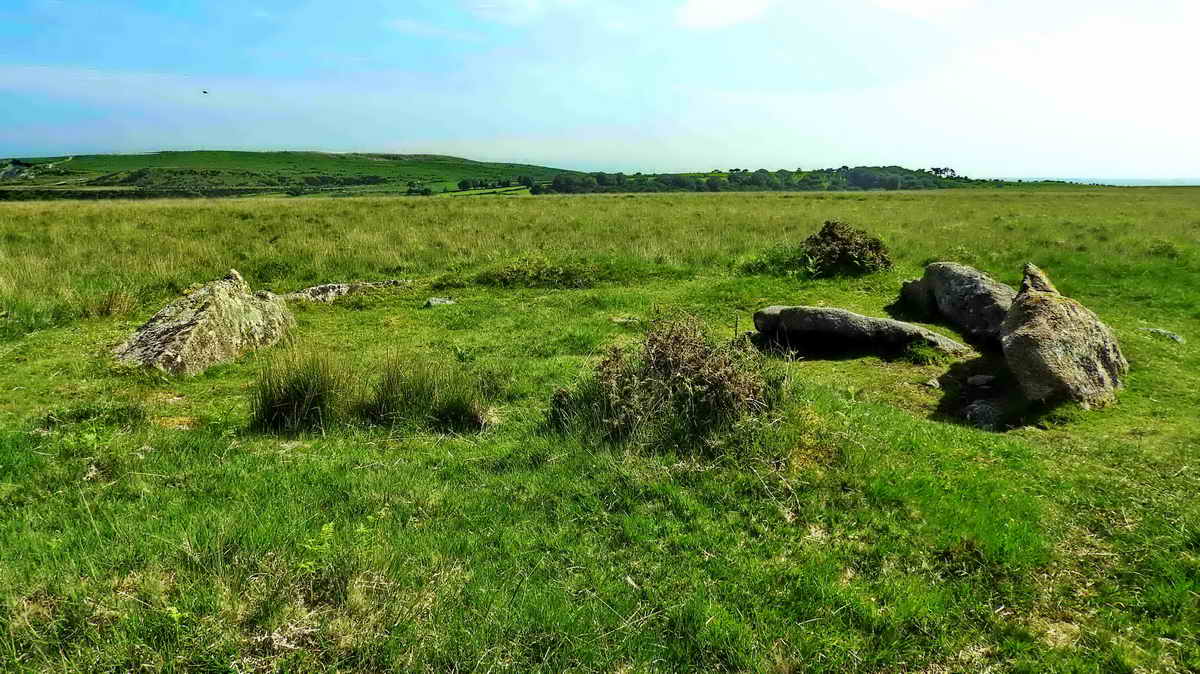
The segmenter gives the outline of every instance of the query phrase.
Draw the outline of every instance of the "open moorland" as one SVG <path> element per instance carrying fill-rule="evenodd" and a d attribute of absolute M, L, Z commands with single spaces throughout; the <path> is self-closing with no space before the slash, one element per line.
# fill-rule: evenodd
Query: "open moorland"
<path fill-rule="evenodd" d="M 1200 655 L 1200 188 L 1074 189 L 532 196 L 459 199 L 371 198 L 0 203 L 0 661 L 14 671 L 906 671 L 1197 671 Z M 663 348 L 655 336 L 704 334 L 695 348 L 731 349 L 757 309 L 776 304 L 841 307 L 872 316 L 891 315 L 902 282 L 941 260 L 965 262 L 1015 287 L 1029 261 L 1113 328 L 1132 369 L 1115 405 L 1100 410 L 1032 405 L 1011 414 L 996 432 L 973 428 L 959 416 L 965 379 L 981 373 L 1006 381 L 1003 359 L 986 349 L 955 359 L 738 350 L 725 360 L 740 389 L 759 391 L 751 414 L 708 426 L 703 409 L 687 407 L 669 421 L 588 414 L 634 400 L 587 398 L 624 365 L 611 349 Z M 330 303 L 288 302 L 296 322 L 281 342 L 190 377 L 121 366 L 112 351 L 168 302 L 236 268 L 253 289 L 285 293 L 328 282 L 403 280 Z M 814 278 L 789 251 L 834 218 L 865 229 L 889 247 L 895 268 L 855 277 Z M 299 413 L 280 417 L 264 402 L 302 399 Z M 933 320 L 924 327 L 963 341 L 950 325 Z M 455 302 L 423 308 L 430 296 Z"/>

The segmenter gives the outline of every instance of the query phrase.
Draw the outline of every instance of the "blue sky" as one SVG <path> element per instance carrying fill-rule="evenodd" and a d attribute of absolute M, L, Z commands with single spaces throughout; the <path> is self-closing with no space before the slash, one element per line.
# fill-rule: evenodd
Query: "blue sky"
<path fill-rule="evenodd" d="M 189 0 L 4 0 L 0 7 L 0 157 L 206 148 L 429 152 L 599 170 L 660 171 L 738 167 L 811 168 L 849 164 L 948 165 L 975 176 L 1200 177 L 1199 4 L 1193 0 L 733 0 L 321 0 L 252 0 L 248 3 Z"/>

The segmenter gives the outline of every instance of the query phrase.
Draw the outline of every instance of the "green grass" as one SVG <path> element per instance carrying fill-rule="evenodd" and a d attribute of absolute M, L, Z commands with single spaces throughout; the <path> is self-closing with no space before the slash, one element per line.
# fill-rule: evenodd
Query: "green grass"
<path fill-rule="evenodd" d="M 1075 189 L 801 195 L 745 194 L 466 199 L 340 199 L 0 204 L 0 668 L 22 671 L 377 671 L 386 670 L 645 671 L 1192 671 L 1200 667 L 1200 471 L 1195 410 L 1200 406 L 1200 189 Z M 695 314 L 715 341 L 748 329 L 753 310 L 771 304 L 824 304 L 880 316 L 925 261 L 946 258 L 970 263 L 1011 284 L 1030 260 L 1113 327 L 1134 370 L 1117 406 L 1101 411 L 1049 410 L 1006 434 L 977 431 L 946 418 L 956 388 L 923 386 L 931 378 L 995 372 L 994 355 L 943 363 L 919 357 L 775 361 L 789 382 L 747 452 L 689 453 L 560 433 L 545 422 L 554 391 L 584 379 L 609 347 L 639 344 L 651 319 L 672 311 Z M 253 401 L 260 374 L 285 353 L 279 346 L 185 379 L 115 367 L 109 351 L 178 291 L 237 267 L 255 289 L 290 290 L 325 281 L 410 278 L 415 284 L 329 305 L 299 305 L 289 350 L 329 356 L 353 375 L 360 396 L 384 379 L 387 362 L 435 364 L 488 404 L 486 429 L 466 434 L 431 423 L 345 424 L 322 432 L 274 434 L 253 428 Z M 851 280 L 748 274 L 742 263 L 776 246 L 797 246 L 830 218 L 864 228 L 888 244 L 896 269 Z M 588 269 L 588 288 L 523 271 L 491 283 L 495 270 Z M 1162 327 L 1188 338 L 1183 345 L 1139 331 Z M 422 310 L 429 295 L 453 295 L 458 304 Z"/>

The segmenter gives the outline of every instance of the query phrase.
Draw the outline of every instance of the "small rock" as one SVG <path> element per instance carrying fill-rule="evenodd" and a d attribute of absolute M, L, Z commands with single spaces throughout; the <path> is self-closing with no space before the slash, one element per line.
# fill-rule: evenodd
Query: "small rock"
<path fill-rule="evenodd" d="M 990 431 L 998 431 L 1005 415 L 998 404 L 990 400 L 976 400 L 968 405 L 963 411 L 964 418 L 972 425 L 980 429 Z"/>
<path fill-rule="evenodd" d="M 1159 328 L 1139 328 L 1139 331 L 1146 332 L 1156 336 L 1171 340 L 1181 344 L 1186 343 L 1186 340 L 1181 336 L 1175 333 Z"/>
<path fill-rule="evenodd" d="M 932 378 L 924 383 L 924 386 L 928 387 L 932 389 L 941 389 L 941 384 L 936 378 Z"/>
<path fill-rule="evenodd" d="M 452 298 L 436 297 L 429 297 L 423 306 L 423 308 L 431 308 L 437 306 L 453 305 L 457 303 Z"/>
<path fill-rule="evenodd" d="M 990 385 L 995 381 L 996 377 L 991 375 L 976 375 L 968 378 L 967 382 L 970 386 L 979 387 L 985 387 Z"/>
<path fill-rule="evenodd" d="M 626 317 L 617 316 L 609 318 L 611 322 L 619 324 L 636 324 L 640 322 L 640 319 L 632 317 Z"/>

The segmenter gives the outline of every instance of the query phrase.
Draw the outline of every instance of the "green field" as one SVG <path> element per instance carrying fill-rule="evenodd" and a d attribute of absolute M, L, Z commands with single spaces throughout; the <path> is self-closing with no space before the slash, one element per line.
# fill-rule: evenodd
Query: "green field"
<path fill-rule="evenodd" d="M 531 165 L 481 162 L 448 156 L 364 153 L 192 151 L 180 152 L 168 151 L 142 154 L 30 158 L 21 160 L 34 166 L 33 176 L 0 181 L 0 189 L 35 189 L 56 191 L 101 190 L 206 191 L 239 188 L 264 193 L 298 191 L 357 194 L 366 193 L 404 193 L 412 182 L 437 192 L 456 190 L 458 181 L 464 178 L 495 179 L 528 176 L 538 180 L 548 180 L 564 170 Z"/>
<path fill-rule="evenodd" d="M 0 203 L 0 661 L 13 671 L 765 671 L 769 672 L 1198 671 L 1200 665 L 1200 188 L 616 195 L 449 199 L 389 198 Z M 769 361 L 786 375 L 781 402 L 757 422 L 696 447 L 605 442 L 546 423 L 554 391 L 581 381 L 611 344 L 635 345 L 656 316 L 696 315 L 716 341 L 750 329 L 754 310 L 772 304 L 825 304 L 883 317 L 905 280 L 934 260 L 959 260 L 1014 285 L 1030 260 L 1114 328 L 1133 370 L 1117 406 L 1090 413 L 1070 406 L 1030 414 L 1005 433 L 980 432 L 953 419 L 956 387 L 930 388 L 925 381 L 997 370 L 994 353 L 929 366 L 868 356 Z M 411 279 L 402 289 L 298 307 L 290 341 L 189 378 L 130 371 L 114 364 L 110 351 L 167 301 L 235 267 L 254 288 L 282 292 L 332 281 Z M 385 361 L 424 363 L 488 383 L 486 428 L 452 433 L 421 422 L 382 428 L 351 419 L 311 433 L 281 434 L 251 427 L 251 400 L 261 371 L 285 358 L 315 355 L 354 375 L 346 388 L 368 387 Z M 794 245 L 835 217 L 878 234 L 891 249 L 896 269 L 848 280 L 747 274 L 745 263 L 780 245 Z M 400 171 L 406 162 L 345 157 L 345 171 Z M 439 160 L 414 161 L 414 173 L 433 181 Z M 1182 345 L 1142 330 L 1163 327 L 1188 339 Z M 458 304 L 422 310 L 429 296 L 452 296 Z M 266 172 L 286 173 L 290 155 L 282 153 Z"/>

